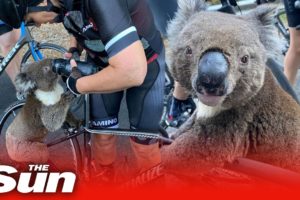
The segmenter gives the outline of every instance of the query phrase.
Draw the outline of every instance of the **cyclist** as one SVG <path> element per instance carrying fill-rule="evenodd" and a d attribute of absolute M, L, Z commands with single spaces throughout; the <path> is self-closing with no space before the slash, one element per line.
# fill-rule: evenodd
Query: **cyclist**
<path fill-rule="evenodd" d="M 290 38 L 290 45 L 284 61 L 284 72 L 290 82 L 293 86 L 296 82 L 296 78 L 297 72 L 300 66 L 300 8 L 296 8 L 296 0 L 284 0 L 285 9 L 286 11 L 289 28 Z M 300 1 L 298 0 L 298 4 L 300 4 Z"/>
<path fill-rule="evenodd" d="M 0 21 L 0 46 L 1 52 L 4 57 L 8 54 L 17 41 L 20 35 L 20 30 L 18 29 L 12 29 L 14 28 L 10 26 L 5 24 L 4 22 Z M 19 73 L 21 60 L 20 56 L 17 54 L 11 61 L 6 69 L 6 72 L 13 83 L 17 74 Z"/>
<path fill-rule="evenodd" d="M 176 81 L 175 81 L 173 94 L 169 102 L 167 109 L 167 118 L 166 120 L 168 124 L 173 127 L 179 127 L 183 123 L 184 123 L 188 116 L 187 114 L 192 114 L 196 107 L 194 101 L 181 85 Z M 167 22 L 173 18 L 178 6 L 177 4 L 177 0 L 147 0 L 153 13 L 156 25 L 164 37 L 167 37 L 166 29 L 167 25 Z"/>
<path fill-rule="evenodd" d="M 163 108 L 164 66 L 164 57 L 163 44 L 159 33 L 155 27 L 152 15 L 145 0 L 122 0 L 98 1 L 48 0 L 35 7 L 28 7 L 23 1 L 15 0 L 8 0 L 0 3 L 11 7 L 9 13 L 2 9 L 1 19 L 7 23 L 17 25 L 21 18 L 38 24 L 58 22 L 64 13 L 63 20 L 65 28 L 76 38 L 76 42 L 88 52 L 89 60 L 100 66 L 101 71 L 93 75 L 82 77 L 75 66 L 66 82 L 69 89 L 75 94 L 98 93 L 91 95 L 91 125 L 94 129 L 107 127 L 114 128 L 119 126 L 118 114 L 122 97 L 125 89 L 126 94 L 130 125 L 132 129 L 145 129 L 157 131 Z M 101 135 L 93 135 L 92 148 L 94 156 L 98 169 L 111 172 L 112 166 L 116 156 L 115 144 L 117 139 L 113 136 Z M 160 162 L 160 154 L 157 141 L 152 139 L 138 138 L 131 138 L 131 145 L 136 156 L 141 171 L 156 165 Z M 74 67 L 77 63 L 72 59 L 71 63 Z M 13 18 L 12 10 L 16 11 Z"/>

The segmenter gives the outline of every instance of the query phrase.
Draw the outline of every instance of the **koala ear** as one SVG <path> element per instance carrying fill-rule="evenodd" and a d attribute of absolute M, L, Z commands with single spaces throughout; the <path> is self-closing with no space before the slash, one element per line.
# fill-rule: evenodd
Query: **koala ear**
<path fill-rule="evenodd" d="M 36 88 L 36 84 L 26 73 L 22 72 L 16 76 L 15 83 L 15 85 L 17 93 L 16 95 L 18 99 L 22 99 L 26 98 L 29 93 L 33 91 Z"/>
<path fill-rule="evenodd" d="M 181 31 L 188 21 L 193 15 L 201 11 L 202 11 L 206 10 L 207 6 L 207 5 L 204 0 L 179 0 L 177 1 L 178 5 L 177 11 L 175 14 L 174 18 L 170 21 L 169 22 L 167 26 L 167 33 L 169 41 L 175 41 L 173 42 L 169 42 L 169 44 L 177 43 L 178 39 L 177 37 L 179 32 Z"/>
<path fill-rule="evenodd" d="M 266 50 L 268 57 L 278 58 L 282 57 L 282 53 L 285 48 L 285 45 L 284 40 L 280 39 L 278 33 L 274 25 L 274 17 L 276 13 L 278 6 L 274 4 L 264 4 L 260 6 L 259 6 L 255 9 L 251 11 L 246 15 L 242 16 L 242 18 L 250 22 L 250 24 L 253 26 L 253 30 L 257 30 L 257 31 L 259 35 L 260 41 L 264 46 Z"/>

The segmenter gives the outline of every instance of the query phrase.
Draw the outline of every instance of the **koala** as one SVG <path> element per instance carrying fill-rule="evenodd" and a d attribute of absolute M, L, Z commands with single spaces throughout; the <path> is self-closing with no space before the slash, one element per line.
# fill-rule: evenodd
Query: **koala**
<path fill-rule="evenodd" d="M 17 76 L 15 80 L 17 95 L 25 96 L 26 100 L 25 104 L 15 118 L 8 128 L 6 134 L 6 145 L 8 154 L 12 160 L 19 162 L 46 163 L 48 159 L 49 155 L 47 147 L 43 141 L 49 132 L 53 132 L 59 129 L 65 121 L 68 111 L 69 106 L 74 97 L 69 91 L 65 92 L 63 88 L 59 83 L 59 76 L 53 72 L 51 67 L 52 59 L 46 59 L 41 61 L 28 64 L 22 66 L 21 71 Z"/>
<path fill-rule="evenodd" d="M 206 11 L 203 2 L 195 0 L 179 0 L 179 9 L 168 27 L 169 47 L 167 51 L 167 62 L 173 76 L 185 89 L 197 98 L 197 109 L 184 125 L 180 127 L 175 134 L 176 139 L 172 144 L 162 149 L 162 159 L 166 170 L 175 171 L 193 176 L 197 176 L 214 168 L 222 168 L 227 163 L 233 162 L 236 158 L 243 157 L 259 161 L 298 172 L 300 172 L 300 108 L 294 99 L 280 88 L 266 64 L 267 58 L 279 54 L 281 48 L 276 36 L 272 21 L 274 6 L 268 5 L 260 6 L 246 15 L 238 16 L 217 12 Z"/>

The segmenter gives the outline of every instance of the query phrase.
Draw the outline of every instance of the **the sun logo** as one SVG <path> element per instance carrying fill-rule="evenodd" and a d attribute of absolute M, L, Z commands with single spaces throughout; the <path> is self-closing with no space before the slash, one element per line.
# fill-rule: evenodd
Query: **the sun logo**
<path fill-rule="evenodd" d="M 19 193 L 56 193 L 58 188 L 59 184 L 62 180 L 63 182 L 61 193 L 72 193 L 73 191 L 76 179 L 76 175 L 71 172 L 65 172 L 61 173 L 55 172 L 49 172 L 49 165 L 29 165 L 29 172 L 21 172 L 18 176 L 18 171 L 13 167 L 4 165 L 0 165 L 0 193 L 5 193 L 10 192 L 16 189 Z"/>

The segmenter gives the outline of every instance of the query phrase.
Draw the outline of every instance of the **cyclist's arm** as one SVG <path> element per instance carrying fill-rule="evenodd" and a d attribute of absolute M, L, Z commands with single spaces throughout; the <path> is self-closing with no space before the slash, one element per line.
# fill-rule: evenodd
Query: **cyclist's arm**
<path fill-rule="evenodd" d="M 147 69 L 147 63 L 146 59 L 142 45 L 140 41 L 136 41 L 126 48 L 114 56 L 109 59 L 110 65 L 102 70 L 102 71 L 90 76 L 83 77 L 77 80 L 76 89 L 81 93 L 108 93 L 123 90 L 131 87 L 138 86 L 142 84 L 146 75 Z"/>
<path fill-rule="evenodd" d="M 141 85 L 143 82 L 147 72 L 147 63 L 145 54 L 136 29 L 133 23 L 125 1 L 113 0 L 108 1 L 102 0 L 96 1 L 89 1 L 89 14 L 93 19 L 98 29 L 98 33 L 105 46 L 105 48 L 109 58 L 109 66 L 102 70 L 96 74 L 87 77 L 81 78 L 76 82 L 77 90 L 82 93 L 94 93 L 92 92 L 106 93 L 123 90 L 135 86 Z"/>

